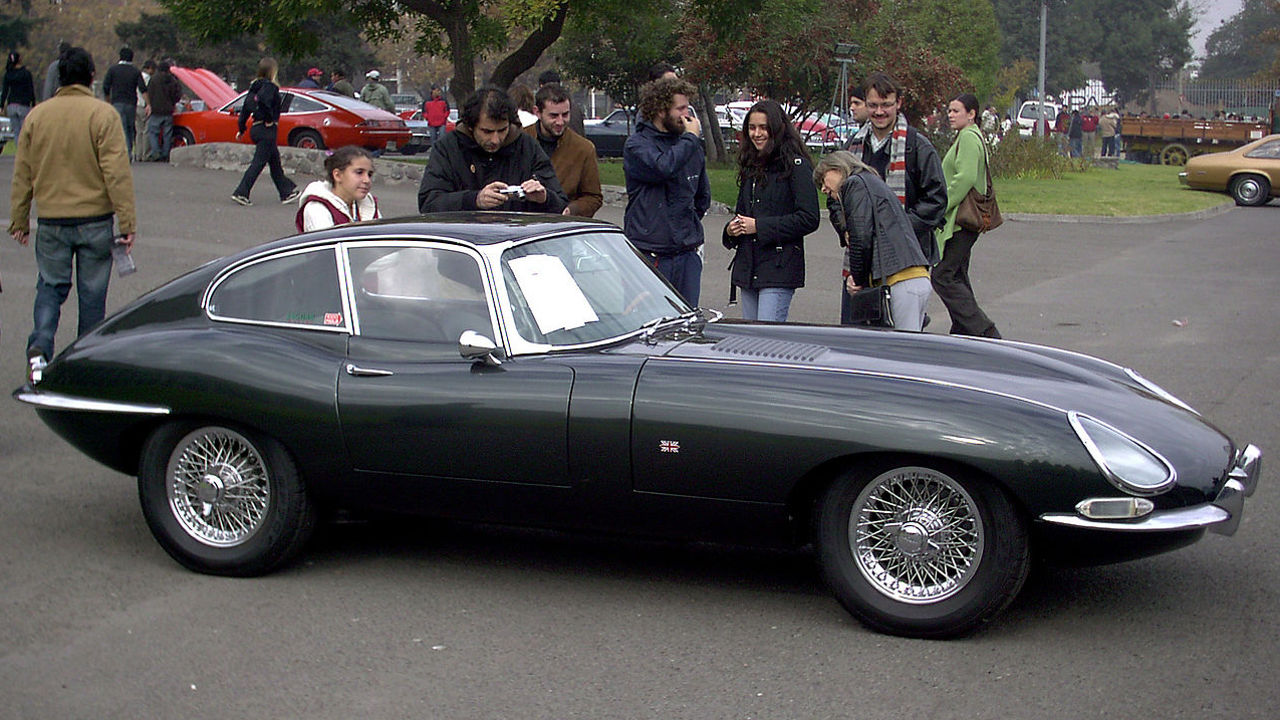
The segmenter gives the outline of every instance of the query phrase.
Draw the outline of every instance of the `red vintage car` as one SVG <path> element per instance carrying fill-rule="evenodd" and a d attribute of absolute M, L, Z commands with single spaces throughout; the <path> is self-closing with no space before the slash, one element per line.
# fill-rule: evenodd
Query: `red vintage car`
<path fill-rule="evenodd" d="M 393 151 L 411 143 L 411 132 L 405 122 L 393 114 L 344 95 L 322 90 L 288 87 L 281 90 L 285 108 L 278 125 L 278 144 L 307 148 L 321 149 L 355 145 L 378 151 Z M 178 112 L 174 117 L 174 146 L 213 142 L 250 142 L 247 134 L 236 140 L 238 118 L 246 93 L 238 93 L 209 70 L 175 67 L 172 72 L 202 101 L 207 109 Z"/>

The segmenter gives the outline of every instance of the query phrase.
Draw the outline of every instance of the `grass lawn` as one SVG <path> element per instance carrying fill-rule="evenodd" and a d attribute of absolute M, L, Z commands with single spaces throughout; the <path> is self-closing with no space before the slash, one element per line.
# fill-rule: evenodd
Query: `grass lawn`
<path fill-rule="evenodd" d="M 1122 216 L 1150 215 L 1196 211 L 1231 202 L 1226 194 L 1187 190 L 1178 183 L 1179 167 L 1122 163 L 1117 170 L 1095 169 L 1082 173 L 1069 173 L 1058 179 L 995 180 L 1000 207 L 1004 213 Z M 737 197 L 736 168 L 712 168 L 710 172 L 713 198 L 732 207 Z M 621 161 L 613 159 L 600 159 L 601 182 L 607 185 L 624 185 Z"/>

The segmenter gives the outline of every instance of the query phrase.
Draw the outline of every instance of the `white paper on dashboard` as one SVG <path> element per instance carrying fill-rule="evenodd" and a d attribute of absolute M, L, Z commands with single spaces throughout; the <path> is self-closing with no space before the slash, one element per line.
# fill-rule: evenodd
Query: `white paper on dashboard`
<path fill-rule="evenodd" d="M 558 257 L 547 255 L 530 255 L 512 260 L 508 263 L 524 295 L 540 331 L 544 334 L 557 330 L 577 328 L 599 319 L 566 267 Z"/>

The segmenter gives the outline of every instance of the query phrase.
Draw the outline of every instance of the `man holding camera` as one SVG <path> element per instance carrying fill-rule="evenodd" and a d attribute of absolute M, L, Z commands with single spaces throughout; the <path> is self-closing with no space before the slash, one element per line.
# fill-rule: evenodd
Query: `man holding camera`
<path fill-rule="evenodd" d="M 514 102 L 499 88 L 481 88 L 463 104 L 459 125 L 433 146 L 423 176 L 418 195 L 419 209 L 422 213 L 463 210 L 502 210 L 507 211 L 561 213 L 569 203 L 558 181 L 553 166 L 536 139 L 522 131 Z"/>

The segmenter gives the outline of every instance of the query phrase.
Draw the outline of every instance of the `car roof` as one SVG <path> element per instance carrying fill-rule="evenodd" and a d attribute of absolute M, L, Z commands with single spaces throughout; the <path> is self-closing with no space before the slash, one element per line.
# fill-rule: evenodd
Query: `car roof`
<path fill-rule="evenodd" d="M 438 213 L 350 224 L 284 238 L 246 250 L 237 257 L 321 243 L 338 239 L 349 240 L 364 238 L 435 239 L 442 238 L 479 246 L 522 240 L 564 232 L 621 231 L 614 225 L 605 221 L 546 214 L 486 211 Z"/>

